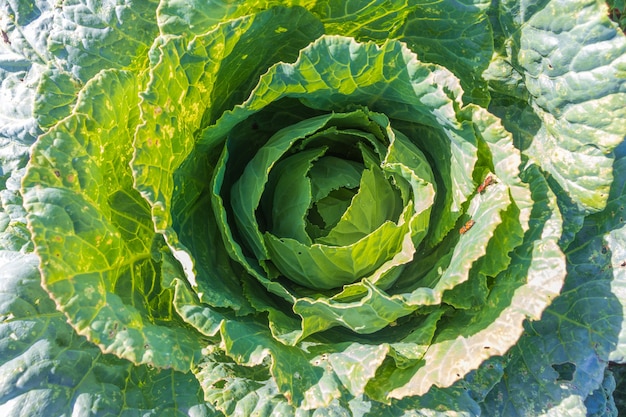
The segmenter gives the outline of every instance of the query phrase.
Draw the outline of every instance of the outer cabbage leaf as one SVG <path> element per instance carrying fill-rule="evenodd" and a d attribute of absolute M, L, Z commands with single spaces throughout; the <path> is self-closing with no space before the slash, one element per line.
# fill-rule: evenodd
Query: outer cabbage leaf
<path fill-rule="evenodd" d="M 48 49 L 46 40 L 50 33 L 54 19 L 54 3 L 44 0 L 39 0 L 27 3 L 15 1 L 9 1 L 2 4 L 1 13 L 1 20 L 3 36 L 2 48 L 9 50 L 35 65 L 45 65 L 53 60 L 53 55 Z"/>
<path fill-rule="evenodd" d="M 108 71 L 100 73 L 82 91 L 72 115 L 60 122 L 38 140 L 31 157 L 31 163 L 23 180 L 23 195 L 32 237 L 41 265 L 43 284 L 79 334 L 83 335 L 107 352 L 112 352 L 135 363 L 143 363 L 186 371 L 199 353 L 201 343 L 197 334 L 185 327 L 173 313 L 170 306 L 174 291 L 161 278 L 160 265 L 162 238 L 154 234 L 148 206 L 132 187 L 132 179 L 128 163 L 131 142 L 129 128 L 138 123 L 138 78 L 127 72 Z"/>
<path fill-rule="evenodd" d="M 6 182 L 0 191 L 0 250 L 14 251 L 18 252 L 23 251 L 32 251 L 32 246 L 31 237 L 27 228 L 26 213 L 20 191 L 22 178 L 25 170 L 19 166 L 26 162 L 17 157 L 18 161 L 18 168 L 12 170 Z M 6 158 L 10 161 L 11 158 Z"/>
<path fill-rule="evenodd" d="M 44 69 L 43 62 L 33 61 L 31 53 L 19 44 L 10 28 L 10 21 L 7 16 L 8 10 L 3 9 L 9 5 L 0 8 L 0 28 L 4 38 L 0 45 L 0 189 L 4 189 L 7 179 L 14 173 L 25 165 L 28 159 L 27 151 L 29 146 L 35 141 L 36 137 L 41 131 L 32 112 L 32 108 L 35 96 L 34 86 L 38 81 Z"/>
<path fill-rule="evenodd" d="M 158 2 L 152 0 L 139 2 L 99 0 L 88 4 L 77 0 L 61 2 L 38 0 L 33 2 L 10 1 L 5 3 L 0 11 L 3 32 L 8 42 L 5 46 L 15 54 L 25 58 L 22 62 L 37 68 L 42 80 L 28 77 L 28 91 L 32 94 L 35 90 L 32 86 L 39 81 L 33 109 L 38 124 L 45 129 L 70 113 L 81 87 L 100 70 L 107 68 L 127 68 L 146 60 L 146 51 L 158 33 L 156 22 L 142 17 L 154 15 Z"/>
<path fill-rule="evenodd" d="M 157 23 L 143 17 L 154 15 L 158 2 L 154 0 L 144 1 L 127 0 L 121 1 L 100 0 L 89 4 L 76 0 L 63 2 L 60 6 L 55 5 L 52 9 L 54 26 L 45 40 L 48 45 L 54 45 L 47 50 L 55 56 L 40 83 L 34 109 L 40 125 L 49 127 L 71 112 L 81 87 L 98 72 L 107 68 L 129 69 L 140 68 L 145 64 L 149 47 L 158 33 Z"/>
<path fill-rule="evenodd" d="M 505 122 L 505 126 L 517 135 L 520 148 L 557 181 L 574 203 L 590 211 L 602 210 L 606 203 L 612 180 L 612 150 L 624 140 L 624 119 L 626 115 L 626 77 L 624 73 L 626 54 L 626 39 L 605 13 L 606 3 L 594 0 L 574 0 L 559 2 L 528 3 L 504 0 L 498 3 L 498 12 L 500 56 L 493 62 L 488 75 L 497 91 L 518 97 L 511 105 L 506 105 L 506 100 L 497 99 L 500 109 L 495 111 Z M 517 78 L 518 86 L 510 83 Z"/>
<path fill-rule="evenodd" d="M 189 3 L 176 0 L 165 0 L 159 9 L 159 22 L 163 33 L 189 34 L 201 34 L 211 29 L 218 24 L 224 21 L 255 13 L 275 6 L 298 7 L 305 8 L 320 18 L 324 23 L 329 33 L 350 36 L 357 38 L 385 40 L 400 27 L 409 13 L 420 5 L 410 4 L 405 0 L 396 0 L 376 2 L 370 2 L 362 0 L 350 0 L 342 2 L 335 2 L 331 0 L 289 0 L 285 1 L 271 0 L 237 0 L 231 1 L 227 4 L 217 1 L 204 2 L 201 7 L 195 4 L 189 8 Z M 436 4 L 430 6 L 435 8 L 440 7 Z M 367 25 L 362 24 L 363 21 L 368 21 Z"/>
<path fill-rule="evenodd" d="M 159 9 L 159 23 L 163 32 L 177 34 L 200 34 L 209 30 L 224 20 L 236 18 L 275 6 L 299 6 L 307 9 L 322 21 L 325 34 L 348 36 L 360 41 L 375 41 L 381 44 L 388 39 L 396 39 L 406 42 L 424 60 L 444 65 L 459 77 L 465 92 L 463 98 L 464 102 L 472 102 L 486 106 L 489 101 L 486 82 L 481 76 L 488 66 L 493 53 L 493 37 L 487 15 L 488 1 L 482 0 L 423 2 L 413 2 L 405 0 L 389 0 L 385 1 L 355 0 L 340 1 L 328 0 L 293 0 L 287 1 L 265 0 L 240 0 L 224 3 L 215 1 L 203 2 L 201 6 L 189 7 L 189 3 L 176 0 L 166 0 Z"/>
<path fill-rule="evenodd" d="M 488 415 L 581 415 L 593 412 L 593 404 L 585 403 L 593 392 L 600 389 L 605 379 L 605 368 L 609 360 L 625 363 L 625 325 L 626 257 L 624 241 L 626 234 L 623 215 L 626 196 L 623 189 L 626 182 L 626 158 L 622 157 L 614 163 L 615 182 L 611 188 L 606 210 L 587 217 L 583 227 L 577 235 L 568 252 L 568 275 L 561 293 L 544 313 L 540 322 L 527 323 L 525 334 L 509 354 L 511 361 L 505 370 L 506 376 L 487 397 L 483 407 Z M 612 415 L 609 401 L 607 415 Z"/>
<path fill-rule="evenodd" d="M 1 85 L 0 106 L 0 188 L 5 189 L 5 183 L 12 173 L 25 165 L 28 159 L 28 148 L 34 141 L 40 130 L 32 113 L 31 109 L 34 97 L 32 86 L 41 76 L 42 68 L 31 64 L 18 55 L 9 53 L 5 50 L 0 49 L 0 81 Z"/>
<path fill-rule="evenodd" d="M 0 411 L 3 415 L 54 416 L 151 415 L 192 416 L 218 416 L 218 412 L 202 402 L 202 391 L 192 375 L 169 370 L 157 370 L 134 365 L 113 355 L 103 355 L 100 349 L 77 334 L 40 285 L 38 259 L 35 255 L 0 250 L 0 358 Z"/>
<path fill-rule="evenodd" d="M 452 0 L 416 6 L 399 30 L 392 32 L 392 36 L 407 43 L 411 49 L 417 53 L 421 60 L 436 63 L 446 67 L 459 78 L 464 91 L 463 98 L 464 103 L 475 103 L 486 107 L 490 100 L 487 84 L 482 75 L 489 65 L 493 52 L 493 34 L 486 10 L 492 2 L 481 0 L 458 1 Z"/>

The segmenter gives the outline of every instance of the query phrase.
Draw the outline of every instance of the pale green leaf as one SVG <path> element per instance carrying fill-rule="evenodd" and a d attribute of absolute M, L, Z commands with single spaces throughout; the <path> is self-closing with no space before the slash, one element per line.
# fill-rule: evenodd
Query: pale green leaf
<path fill-rule="evenodd" d="M 510 48 L 503 60 L 522 76 L 524 90 L 528 93 L 528 107 L 539 122 L 532 125 L 532 140 L 523 147 L 525 153 L 553 176 L 574 201 L 588 211 L 599 211 L 605 206 L 613 177 L 611 172 L 613 160 L 611 152 L 625 137 L 626 98 L 625 83 L 626 38 L 607 17 L 605 2 L 569 0 L 562 2 L 543 2 L 537 5 L 508 1 L 500 3 L 500 21 L 504 30 L 502 42 Z M 495 77 L 493 85 L 509 82 L 506 71 Z M 510 124 L 515 131 L 529 129 L 525 124 Z"/>

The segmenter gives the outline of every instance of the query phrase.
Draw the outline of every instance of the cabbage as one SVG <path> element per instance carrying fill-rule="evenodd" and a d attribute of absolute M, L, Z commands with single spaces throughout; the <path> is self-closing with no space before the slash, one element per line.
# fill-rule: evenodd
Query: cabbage
<path fill-rule="evenodd" d="M 153 416 L 459 416 L 617 415 L 626 353 L 626 228 L 625 224 L 626 38 L 602 1 L 548 0 L 533 5 L 514 1 L 228 1 L 10 1 L 1 8 L 0 76 L 2 93 L 0 129 L 0 409 L 5 416 Z"/>

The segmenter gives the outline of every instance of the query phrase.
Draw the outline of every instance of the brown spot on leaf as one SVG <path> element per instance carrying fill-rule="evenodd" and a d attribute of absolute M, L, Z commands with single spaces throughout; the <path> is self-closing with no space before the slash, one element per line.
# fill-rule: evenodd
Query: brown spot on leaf
<path fill-rule="evenodd" d="M 494 183 L 494 180 L 492 176 L 491 175 L 487 175 L 483 182 L 481 183 L 477 189 L 478 194 L 479 193 L 483 193 L 486 188 L 493 183 Z"/>
<path fill-rule="evenodd" d="M 475 221 L 470 219 L 463 225 L 459 231 L 460 234 L 462 235 L 466 233 L 474 226 L 475 222 Z"/>

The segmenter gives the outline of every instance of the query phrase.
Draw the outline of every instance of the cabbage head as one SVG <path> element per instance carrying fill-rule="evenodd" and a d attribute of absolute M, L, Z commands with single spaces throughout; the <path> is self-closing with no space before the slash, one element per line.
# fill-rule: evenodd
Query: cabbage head
<path fill-rule="evenodd" d="M 238 0 L 8 0 L 0 8 L 0 414 L 4 416 L 521 416 L 613 416 L 626 411 L 626 212 L 626 37 L 614 19 L 620 5 L 593 0 L 442 0 L 438 1 Z"/>

